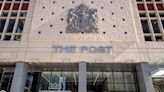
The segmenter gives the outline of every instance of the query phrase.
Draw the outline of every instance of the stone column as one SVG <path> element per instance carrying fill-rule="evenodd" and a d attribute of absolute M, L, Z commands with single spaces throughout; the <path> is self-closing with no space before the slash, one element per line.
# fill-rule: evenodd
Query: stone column
<path fill-rule="evenodd" d="M 16 65 L 13 78 L 11 87 L 10 92 L 24 92 L 24 89 L 27 75 L 28 71 L 28 64 L 27 64 L 23 62 L 17 62 Z"/>
<path fill-rule="evenodd" d="M 80 90 L 77 92 L 87 92 L 87 84 L 86 71 L 86 63 L 84 62 L 79 62 L 79 86 L 78 90 Z"/>
<path fill-rule="evenodd" d="M 148 63 L 142 63 L 138 64 L 136 68 L 137 70 L 137 75 L 139 84 L 140 92 L 156 92 L 154 90 L 151 74 L 151 68 Z"/>

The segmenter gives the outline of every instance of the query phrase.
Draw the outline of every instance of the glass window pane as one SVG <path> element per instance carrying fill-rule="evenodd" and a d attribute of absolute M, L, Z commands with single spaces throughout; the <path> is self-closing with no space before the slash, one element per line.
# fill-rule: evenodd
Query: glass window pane
<path fill-rule="evenodd" d="M 116 91 L 120 92 L 125 91 L 125 89 L 124 84 L 116 84 L 114 85 L 115 87 L 115 91 L 118 92 Z"/>
<path fill-rule="evenodd" d="M 6 19 L 0 19 L 0 31 L 2 34 L 6 21 Z"/>
<path fill-rule="evenodd" d="M 4 40 L 10 40 L 11 39 L 11 35 L 5 35 L 4 38 Z"/>
<path fill-rule="evenodd" d="M 6 33 L 7 32 L 12 33 L 15 22 L 15 19 L 10 19 Z"/>
<path fill-rule="evenodd" d="M 2 16 L 1 14 L 2 17 L 7 17 L 8 16 L 8 12 L 2 12 Z"/>
<path fill-rule="evenodd" d="M 26 12 L 21 12 L 20 15 L 20 17 L 26 17 L 27 12 L 26 14 Z"/>
<path fill-rule="evenodd" d="M 16 17 L 17 16 L 17 12 L 12 12 L 11 15 L 11 17 Z"/>
<path fill-rule="evenodd" d="M 123 80 L 123 73 L 121 72 L 114 72 L 114 83 L 124 83 Z"/>
<path fill-rule="evenodd" d="M 151 20 L 152 25 L 154 30 L 154 33 L 160 33 L 160 29 L 158 23 L 158 21 L 156 20 Z"/>
<path fill-rule="evenodd" d="M 134 83 L 134 80 L 133 73 L 129 72 L 124 72 L 124 77 L 125 83 Z"/>
<path fill-rule="evenodd" d="M 21 39 L 21 35 L 15 35 L 14 37 L 14 41 L 20 41 Z"/>
<path fill-rule="evenodd" d="M 107 83 L 113 83 L 113 73 L 111 72 L 103 72 L 103 76 L 105 80 L 106 78 Z"/>
<path fill-rule="evenodd" d="M 135 84 L 125 84 L 126 90 L 126 91 L 131 92 L 135 92 L 136 91 Z"/>
<path fill-rule="evenodd" d="M 150 32 L 147 20 L 141 20 L 141 22 L 144 34 L 145 33 L 150 33 Z"/>
<path fill-rule="evenodd" d="M 25 19 L 19 19 L 16 31 L 16 33 L 22 33 L 24 27 Z"/>

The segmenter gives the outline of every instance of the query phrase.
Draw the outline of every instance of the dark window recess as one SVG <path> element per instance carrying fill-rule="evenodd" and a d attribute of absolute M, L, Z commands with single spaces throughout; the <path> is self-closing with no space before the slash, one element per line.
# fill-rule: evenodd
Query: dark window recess
<path fill-rule="evenodd" d="M 2 3 L 0 3 L 0 10 L 2 7 Z"/>
<path fill-rule="evenodd" d="M 5 32 L 12 33 L 15 22 L 15 19 L 10 19 L 7 29 L 7 31 Z"/>
<path fill-rule="evenodd" d="M 145 0 L 148 1 L 153 1 L 151 0 Z"/>
<path fill-rule="evenodd" d="M 147 4 L 148 10 L 155 10 L 154 7 L 154 5 L 152 4 Z"/>
<path fill-rule="evenodd" d="M 144 39 L 145 37 L 145 41 L 152 41 L 152 40 L 151 36 L 145 36 Z"/>
<path fill-rule="evenodd" d="M 162 1 L 160 0 L 154 0 L 157 1 Z"/>
<path fill-rule="evenodd" d="M 159 10 L 164 10 L 164 8 L 162 4 L 157 4 L 158 11 Z"/>
<path fill-rule="evenodd" d="M 28 10 L 28 3 L 24 3 L 22 6 L 21 10 Z"/>
<path fill-rule="evenodd" d="M 10 40 L 11 39 L 11 35 L 5 35 L 4 38 L 4 40 Z"/>
<path fill-rule="evenodd" d="M 143 1 L 141 0 L 137 0 L 137 2 L 139 1 Z"/>
<path fill-rule="evenodd" d="M 139 13 L 140 17 L 146 17 L 146 13 L 140 13 L 140 15 Z"/>
<path fill-rule="evenodd" d="M 1 14 L 2 17 L 7 17 L 8 16 L 8 12 L 2 12 L 2 16 Z"/>
<path fill-rule="evenodd" d="M 163 27 L 164 29 L 164 20 L 161 20 Z"/>
<path fill-rule="evenodd" d="M 160 17 L 164 17 L 164 13 L 159 13 Z"/>
<path fill-rule="evenodd" d="M 149 17 L 156 17 L 156 15 L 157 14 L 153 13 L 148 14 L 151 16 Z"/>
<path fill-rule="evenodd" d="M 25 19 L 19 19 L 18 25 L 17 26 L 16 33 L 22 33 L 24 27 Z"/>
<path fill-rule="evenodd" d="M 6 21 L 6 19 L 0 19 L 0 31 L 2 34 Z"/>
<path fill-rule="evenodd" d="M 16 17 L 17 16 L 17 12 L 12 12 L 11 15 L 11 17 Z"/>
<path fill-rule="evenodd" d="M 25 12 L 21 12 L 20 15 L 20 17 L 26 17 L 27 13 Z"/>
<path fill-rule="evenodd" d="M 4 10 L 9 10 L 11 5 L 11 3 L 5 3 Z"/>
<path fill-rule="evenodd" d="M 14 37 L 14 41 L 20 41 L 21 39 L 21 35 L 15 35 Z"/>
<path fill-rule="evenodd" d="M 150 32 L 147 20 L 141 20 L 141 22 L 144 34 L 145 33 L 150 33 Z"/>
<path fill-rule="evenodd" d="M 151 20 L 151 21 L 153 27 L 154 33 L 160 33 L 160 29 L 158 23 L 158 21 L 156 20 Z"/>
<path fill-rule="evenodd" d="M 138 8 L 138 10 L 145 10 L 144 4 L 137 4 Z"/>
<path fill-rule="evenodd" d="M 20 3 L 15 3 L 12 10 L 18 10 L 19 8 Z"/>
<path fill-rule="evenodd" d="M 162 41 L 162 36 L 155 36 L 157 42 L 158 41 Z"/>

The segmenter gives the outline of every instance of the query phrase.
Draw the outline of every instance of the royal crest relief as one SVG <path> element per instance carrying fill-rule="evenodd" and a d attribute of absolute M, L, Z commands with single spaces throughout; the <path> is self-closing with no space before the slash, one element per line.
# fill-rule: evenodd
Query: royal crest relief
<path fill-rule="evenodd" d="M 79 6 L 75 7 L 75 9 L 70 9 L 67 17 L 67 21 L 68 25 L 66 31 L 68 33 L 78 33 L 82 32 L 87 33 L 98 33 L 98 29 L 97 22 L 98 22 L 97 15 L 97 9 L 89 9 L 89 7 L 84 4 L 80 4 Z"/>

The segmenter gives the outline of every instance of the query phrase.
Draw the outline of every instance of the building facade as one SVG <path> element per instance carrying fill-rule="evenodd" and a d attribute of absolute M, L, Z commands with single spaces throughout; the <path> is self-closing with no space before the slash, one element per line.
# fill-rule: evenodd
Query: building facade
<path fill-rule="evenodd" d="M 5 92 L 164 92 L 164 84 L 163 82 L 164 68 L 164 0 L 0 0 L 0 91 Z"/>

